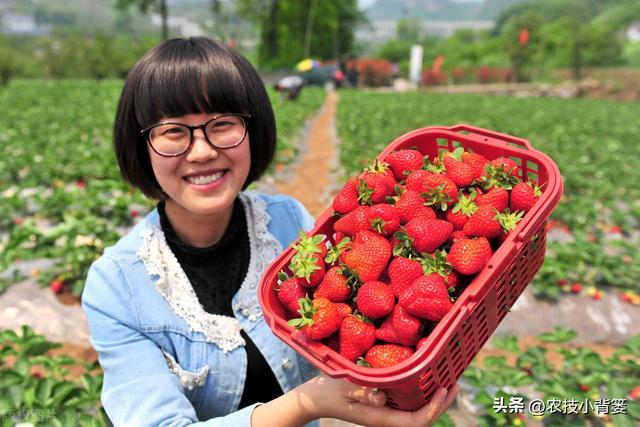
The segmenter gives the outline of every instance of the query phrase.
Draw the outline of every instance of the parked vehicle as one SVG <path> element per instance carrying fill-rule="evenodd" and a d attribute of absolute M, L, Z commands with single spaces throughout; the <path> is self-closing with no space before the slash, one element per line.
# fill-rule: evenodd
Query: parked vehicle
<path fill-rule="evenodd" d="M 344 81 L 344 74 L 337 64 L 325 64 L 314 68 L 301 74 L 307 85 L 314 85 L 329 86 L 337 88 L 343 85 Z"/>

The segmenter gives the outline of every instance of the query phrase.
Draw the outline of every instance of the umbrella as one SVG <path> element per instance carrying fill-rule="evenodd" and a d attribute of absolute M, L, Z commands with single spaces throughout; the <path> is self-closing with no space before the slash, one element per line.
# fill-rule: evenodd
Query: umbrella
<path fill-rule="evenodd" d="M 320 65 L 319 61 L 312 59 L 308 58 L 299 62 L 296 66 L 296 70 L 302 72 L 310 71 L 311 70 L 320 66 Z"/>

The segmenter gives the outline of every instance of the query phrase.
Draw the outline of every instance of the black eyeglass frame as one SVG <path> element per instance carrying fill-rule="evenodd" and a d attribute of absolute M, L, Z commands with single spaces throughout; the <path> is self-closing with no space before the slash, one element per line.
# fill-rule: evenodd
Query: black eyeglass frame
<path fill-rule="evenodd" d="M 148 143 L 154 152 L 163 157 L 176 157 L 181 155 L 188 151 L 192 145 L 194 140 L 193 134 L 195 129 L 201 129 L 203 133 L 204 137 L 208 144 L 217 149 L 222 149 L 222 150 L 234 148 L 240 145 L 246 138 L 248 130 L 246 120 L 251 118 L 250 114 L 229 113 L 216 116 L 199 125 L 188 125 L 183 123 L 173 122 L 163 122 L 152 125 L 141 130 L 140 133 L 146 136 L 147 143 Z M 164 125 L 178 125 L 187 128 L 190 133 L 189 143 L 186 147 L 184 151 L 174 154 L 165 154 L 157 151 L 151 142 L 150 133 L 155 128 Z M 208 139 L 206 130 L 206 126 L 213 121 L 214 121 L 223 117 L 230 117 L 228 116 L 239 117 L 242 119 L 244 126 L 244 133 L 242 138 L 234 145 L 223 147 L 218 146 Z"/>

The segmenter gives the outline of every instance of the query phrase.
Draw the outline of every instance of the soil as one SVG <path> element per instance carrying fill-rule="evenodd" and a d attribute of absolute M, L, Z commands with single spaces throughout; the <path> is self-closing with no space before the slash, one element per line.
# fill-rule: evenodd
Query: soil
<path fill-rule="evenodd" d="M 330 204 L 338 189 L 333 178 L 335 165 L 337 164 L 337 153 L 335 141 L 335 115 L 338 96 L 335 91 L 329 91 L 320 112 L 313 120 L 308 130 L 305 144 L 300 149 L 299 159 L 289 171 L 285 171 L 277 176 L 275 185 L 278 192 L 294 197 L 304 205 L 314 217 L 318 217 Z"/>

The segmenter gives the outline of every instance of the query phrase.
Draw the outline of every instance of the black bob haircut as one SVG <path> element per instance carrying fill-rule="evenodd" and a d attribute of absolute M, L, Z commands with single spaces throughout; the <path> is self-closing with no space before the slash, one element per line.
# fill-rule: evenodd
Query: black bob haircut
<path fill-rule="evenodd" d="M 250 142 L 251 162 L 250 171 L 243 189 L 260 177 L 268 167 L 274 156 L 276 144 L 276 128 L 273 110 L 262 80 L 248 60 L 235 51 L 213 40 L 202 36 L 186 39 L 170 39 L 151 49 L 139 60 L 129 73 L 125 82 L 116 111 L 113 138 L 115 152 L 122 176 L 129 183 L 138 188 L 148 197 L 158 200 L 167 198 L 154 176 L 149 157 L 146 138 L 139 131 L 167 117 L 179 117 L 187 114 L 210 113 L 235 113 L 250 114 L 250 118 L 246 120 Z"/>

